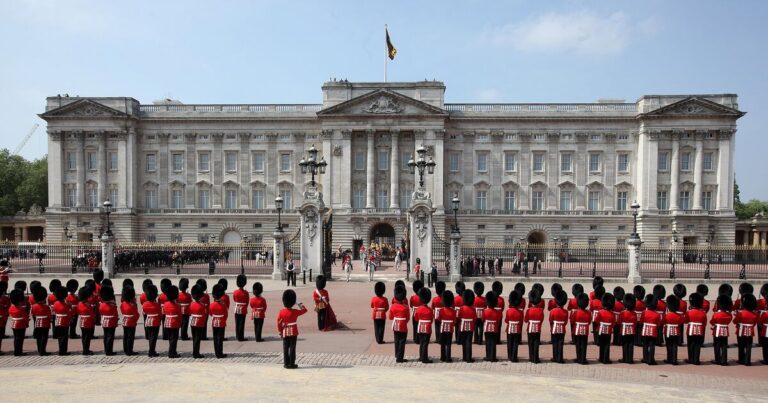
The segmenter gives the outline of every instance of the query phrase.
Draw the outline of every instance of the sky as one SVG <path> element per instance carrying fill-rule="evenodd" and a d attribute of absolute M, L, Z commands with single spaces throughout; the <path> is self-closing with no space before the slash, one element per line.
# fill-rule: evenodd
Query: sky
<path fill-rule="evenodd" d="M 37 122 L 40 126 L 20 153 L 27 158 L 39 158 L 46 154 L 47 142 L 44 122 L 36 116 L 44 110 L 46 96 L 65 94 L 85 96 L 130 96 L 145 104 L 166 97 L 189 103 L 321 103 L 321 83 L 333 78 L 361 81 L 383 81 L 385 23 L 399 53 L 388 69 L 388 81 L 442 80 L 446 85 L 446 102 L 591 102 L 603 97 L 633 101 L 646 94 L 737 93 L 740 108 L 748 114 L 739 120 L 736 138 L 736 176 L 743 200 L 754 198 L 768 200 L 768 186 L 763 178 L 765 164 L 768 93 L 768 1 L 673 1 L 661 0 L 629 1 L 398 1 L 178 1 L 0 0 L 0 148 L 14 149 Z"/>

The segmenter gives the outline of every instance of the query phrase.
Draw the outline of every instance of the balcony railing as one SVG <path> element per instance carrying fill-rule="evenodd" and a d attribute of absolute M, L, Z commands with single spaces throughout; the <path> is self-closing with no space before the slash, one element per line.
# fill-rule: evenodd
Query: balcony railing
<path fill-rule="evenodd" d="M 319 111 L 323 108 L 321 104 L 166 104 L 161 105 L 140 105 L 139 109 L 142 114 L 155 113 L 203 112 L 210 113 L 314 113 Z"/>
<path fill-rule="evenodd" d="M 509 113 L 513 114 L 542 113 L 600 113 L 605 114 L 618 113 L 625 114 L 628 112 L 637 113 L 637 105 L 633 103 L 576 103 L 540 104 L 536 103 L 532 104 L 518 104 L 514 103 L 496 104 L 488 104 L 484 103 L 476 104 L 457 104 L 445 104 L 445 109 L 450 112 L 471 113 Z"/>

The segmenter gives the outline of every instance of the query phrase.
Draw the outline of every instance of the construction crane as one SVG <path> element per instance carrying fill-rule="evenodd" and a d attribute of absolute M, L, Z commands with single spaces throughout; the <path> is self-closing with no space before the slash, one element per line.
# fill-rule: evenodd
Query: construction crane
<path fill-rule="evenodd" d="M 23 148 L 29 140 L 39 126 L 39 124 L 35 123 L 28 133 L 21 142 L 14 150 L 12 154 L 13 155 L 18 155 L 19 153 Z"/>

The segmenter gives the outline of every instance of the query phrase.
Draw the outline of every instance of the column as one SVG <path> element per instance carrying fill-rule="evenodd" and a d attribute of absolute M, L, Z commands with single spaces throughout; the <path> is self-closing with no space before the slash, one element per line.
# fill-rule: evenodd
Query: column
<path fill-rule="evenodd" d="M 520 177 L 519 175 L 520 182 L 518 200 L 519 210 L 529 210 L 530 202 L 530 185 L 531 173 L 530 138 L 530 133 L 521 133 L 518 135 L 521 145 L 519 167 Z"/>
<path fill-rule="evenodd" d="M 322 191 L 325 202 L 330 206 L 336 200 L 333 196 L 333 181 L 331 179 L 334 167 L 332 148 L 332 138 L 333 130 L 324 130 L 321 132 L 322 146 L 321 154 L 327 163 L 325 174 L 321 175 Z M 339 176 L 335 178 L 339 181 Z"/>
<path fill-rule="evenodd" d="M 375 130 L 367 130 L 367 157 L 366 161 L 367 165 L 366 174 L 366 208 L 375 208 L 375 184 L 374 180 L 375 158 L 374 144 L 375 142 Z"/>
<path fill-rule="evenodd" d="M 106 278 L 114 278 L 114 238 L 112 235 L 105 232 L 101 237 L 102 259 L 102 269 L 104 272 Z"/>
<path fill-rule="evenodd" d="M 129 128 L 128 131 L 126 143 L 125 160 L 124 164 L 125 168 L 125 192 L 124 190 L 126 200 L 125 207 L 134 208 L 134 191 L 136 188 L 138 180 L 136 176 L 137 153 L 136 140 L 137 134 L 134 128 Z"/>
<path fill-rule="evenodd" d="M 679 158 L 679 133 L 672 133 L 672 153 L 670 165 L 670 169 L 671 173 L 670 178 L 670 187 L 669 202 L 670 210 L 678 210 L 679 208 L 678 202 L 679 198 L 679 165 L 680 167 Z"/>
<path fill-rule="evenodd" d="M 438 129 L 433 130 L 434 140 L 432 157 L 436 164 L 432 177 L 433 189 L 433 206 L 440 212 L 444 211 L 444 194 L 445 190 L 444 181 L 445 164 L 444 151 L 444 145 L 445 129 Z"/>
<path fill-rule="evenodd" d="M 99 203 L 103 203 L 109 196 L 108 183 L 108 160 L 107 141 L 108 133 L 103 131 L 98 133 L 99 137 L 99 152 L 98 156 L 99 178 L 98 191 Z M 111 201 L 115 207 L 117 201 Z"/>
<path fill-rule="evenodd" d="M 267 209 L 274 209 L 275 205 L 274 201 L 278 193 L 277 186 L 278 179 L 279 161 L 280 157 L 278 153 L 277 145 L 278 135 L 277 133 L 267 133 L 265 137 L 267 141 L 267 151 L 265 159 L 266 169 L 266 174 L 265 205 Z"/>
<path fill-rule="evenodd" d="M 284 264 L 284 232 L 280 229 L 276 229 L 273 233 L 273 267 L 272 280 L 282 280 L 282 276 Z M 274 201 L 272 203 L 274 206 Z"/>
<path fill-rule="evenodd" d="M 756 228 L 752 228 L 752 245 L 754 246 L 758 246 L 759 244 L 759 237 L 760 239 L 759 233 L 758 233 Z"/>
<path fill-rule="evenodd" d="M 197 159 L 197 155 L 195 142 L 197 137 L 195 133 L 185 133 L 185 161 L 186 165 L 185 169 L 186 185 L 184 190 L 185 194 L 185 208 L 190 209 L 194 209 L 196 204 L 196 191 Z"/>
<path fill-rule="evenodd" d="M 64 136 L 62 132 L 52 131 L 48 131 L 48 179 L 48 199 L 49 197 L 48 205 L 52 207 L 59 207 L 63 205 L 62 201 L 63 197 L 63 183 L 65 168 L 63 164 L 64 148 Z"/>
<path fill-rule="evenodd" d="M 22 241 L 27 241 L 29 240 L 28 227 L 24 226 L 25 227 L 21 227 L 21 237 Z M 761 244 L 762 242 L 762 232 L 761 234 Z"/>
<path fill-rule="evenodd" d="M 399 153 L 399 149 L 398 145 L 399 139 L 399 129 L 394 129 L 390 131 L 391 137 L 391 143 L 390 172 L 390 179 L 391 183 L 390 188 L 390 208 L 396 209 L 399 208 L 399 174 L 400 170 Z"/>
<path fill-rule="evenodd" d="M 157 194 L 159 208 L 168 208 L 170 204 L 169 201 L 169 157 L 170 159 L 168 144 L 170 133 L 158 133 L 159 147 L 159 151 L 156 160 L 158 165 L 156 168 L 159 173 L 159 179 L 158 196 Z"/>
<path fill-rule="evenodd" d="M 449 280 L 452 282 L 461 281 L 460 264 L 460 260 L 461 252 L 460 248 L 461 234 L 457 232 L 451 232 L 450 237 L 450 275 Z"/>
<path fill-rule="evenodd" d="M 224 165 L 222 147 L 223 133 L 213 133 L 211 137 L 213 141 L 213 151 L 211 154 L 210 162 L 212 165 L 211 190 L 212 208 L 223 208 L 223 186 L 222 188 Z"/>
<path fill-rule="evenodd" d="M 577 211 L 582 211 L 586 210 L 586 200 L 587 196 L 586 191 L 588 165 L 587 161 L 586 142 L 588 137 L 588 133 L 581 132 L 576 134 L 577 146 L 577 151 L 575 155 L 574 168 L 573 166 L 576 189 L 576 194 L 573 195 L 574 200 L 573 200 Z"/>
<path fill-rule="evenodd" d="M 643 205 L 648 206 L 640 209 L 653 210 L 658 210 L 657 202 L 658 180 L 657 181 L 658 163 L 658 156 L 659 132 L 654 132 L 647 136 L 640 137 L 646 137 L 648 142 L 647 147 L 647 156 L 644 156 L 642 167 L 639 163 L 633 166 L 630 162 L 631 177 L 636 178 L 644 177 L 647 182 L 647 187 L 637 189 L 646 193 L 639 199 L 642 207 Z M 635 160 L 640 161 L 640 157 L 636 156 L 629 161 Z"/>
<path fill-rule="evenodd" d="M 604 137 L 606 146 L 602 157 L 602 170 L 603 182 L 605 186 L 603 205 L 603 210 L 614 210 L 616 206 L 616 191 L 615 187 L 616 181 L 617 164 L 616 143 L 616 135 L 613 133 L 606 133 Z M 628 195 L 628 205 L 631 203 L 632 195 Z M 646 209 L 650 206 L 646 203 L 642 208 Z"/>
<path fill-rule="evenodd" d="M 341 179 L 341 184 L 347 184 L 338 187 L 339 196 L 338 200 L 342 208 L 351 208 L 352 204 L 352 198 L 353 194 L 351 189 L 353 160 L 352 149 L 352 130 L 341 130 L 341 144 L 342 146 L 340 163 L 338 165 L 338 169 L 339 175 L 335 177 Z"/>
<path fill-rule="evenodd" d="M 694 171 L 694 183 L 693 206 L 693 210 L 701 210 L 703 206 L 702 205 L 703 174 L 703 134 L 698 132 L 695 135 L 695 148 Z"/>
<path fill-rule="evenodd" d="M 81 132 L 77 132 L 74 134 L 77 138 L 77 144 L 78 144 L 76 153 L 77 163 L 76 169 L 77 175 L 77 181 L 76 185 L 77 199 L 76 206 L 81 207 L 85 205 L 85 178 L 86 174 L 85 155 L 85 133 Z"/>
<path fill-rule="evenodd" d="M 717 189 L 717 203 L 716 208 L 719 210 L 727 210 L 731 208 L 733 198 L 732 196 L 733 186 L 731 181 L 733 176 L 731 172 L 733 164 L 731 146 L 731 131 L 721 131 L 718 135 L 718 154 L 717 177 L 718 188 Z"/>
<path fill-rule="evenodd" d="M 250 161 L 251 161 L 250 149 L 249 144 L 251 136 L 251 133 L 239 133 L 238 136 L 240 143 L 240 149 L 238 161 L 239 185 L 239 205 L 241 209 L 248 209 L 251 204 L 250 181 L 252 170 Z"/>

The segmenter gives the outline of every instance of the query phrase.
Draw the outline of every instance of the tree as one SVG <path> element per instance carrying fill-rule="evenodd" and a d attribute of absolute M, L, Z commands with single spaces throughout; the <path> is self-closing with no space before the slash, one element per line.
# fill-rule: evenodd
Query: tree
<path fill-rule="evenodd" d="M 46 207 L 48 203 L 47 160 L 47 156 L 41 159 L 30 162 L 27 171 L 26 176 L 16 189 L 16 196 L 21 208 L 28 210 L 33 204 L 42 207 Z"/>
<path fill-rule="evenodd" d="M 27 211 L 34 203 L 43 208 L 48 205 L 47 196 L 47 157 L 29 162 L 19 155 L 13 155 L 6 149 L 1 149 L 0 154 L 0 215 L 5 216 L 15 215 L 18 211 L 23 210 Z"/>

